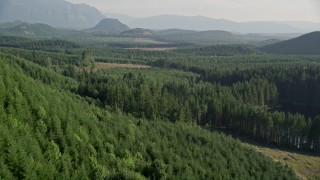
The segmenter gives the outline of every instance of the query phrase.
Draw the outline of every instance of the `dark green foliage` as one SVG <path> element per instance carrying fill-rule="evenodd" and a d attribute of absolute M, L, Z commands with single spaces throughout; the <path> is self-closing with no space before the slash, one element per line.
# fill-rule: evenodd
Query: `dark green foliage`
<path fill-rule="evenodd" d="M 320 149 L 320 130 L 319 132 L 320 126 L 320 116 L 316 117 L 315 119 L 312 123 L 311 128 L 309 135 L 309 138 L 312 140 L 308 143 L 310 143 L 310 145 L 316 149 Z"/>
<path fill-rule="evenodd" d="M 283 147 L 315 151 L 320 152 L 319 118 L 314 115 L 309 118 L 307 113 L 301 111 L 302 115 L 291 110 L 284 112 L 280 107 L 287 105 L 320 108 L 319 82 L 320 72 L 319 57 L 276 56 L 256 53 L 249 48 L 242 46 L 217 46 L 193 48 L 164 52 L 119 49 L 92 44 L 87 44 L 86 49 L 77 47 L 61 48 L 58 53 L 10 48 L 0 48 L 0 167 L 0 177 L 7 179 L 149 179 L 294 179 L 295 175 L 290 169 L 274 162 L 251 149 L 245 147 L 231 138 L 214 132 L 214 129 L 230 130 L 239 134 L 247 135 L 259 141 Z M 149 69 L 111 69 L 94 71 L 94 61 L 105 62 L 148 64 L 154 67 Z M 17 38 L 11 41 L 21 42 L 30 40 Z M 60 47 L 57 43 L 52 49 Z"/>
<path fill-rule="evenodd" d="M 63 74 L 72 77 L 79 75 L 80 85 L 75 92 L 82 96 L 86 96 L 89 102 L 94 102 L 101 107 L 115 111 L 119 110 L 133 115 L 140 118 L 155 119 L 165 119 L 175 122 L 185 122 L 213 128 L 225 128 L 238 131 L 242 134 L 249 135 L 259 140 L 285 147 L 320 151 L 311 144 L 310 131 L 312 119 L 318 112 L 320 99 L 318 83 L 319 75 L 319 62 L 317 57 L 303 57 L 283 56 L 261 55 L 255 54 L 239 56 L 201 56 L 183 51 L 159 52 L 153 52 L 107 48 L 101 48 L 78 49 L 72 50 L 72 53 L 82 55 L 79 62 L 70 60 L 73 55 L 51 54 L 38 52 L 4 49 L 4 52 L 13 52 L 44 66 L 48 66 L 47 59 L 51 57 L 52 66 L 55 67 L 55 57 L 60 57 L 59 63 L 64 64 Z M 121 72 L 120 70 L 99 72 L 89 74 L 87 70 L 76 67 L 86 63 L 86 59 L 91 59 L 94 55 L 102 57 L 97 60 L 104 62 L 133 63 L 148 63 L 154 66 L 172 68 L 195 72 L 199 75 L 185 76 L 180 72 L 171 73 L 162 69 L 138 70 L 131 73 Z M 34 61 L 39 54 L 43 57 L 41 62 Z M 291 109 L 297 105 L 305 108 L 303 112 L 301 107 L 296 111 Z M 205 48 L 201 53 L 210 53 L 210 48 Z M 215 46 L 219 49 L 228 49 L 228 46 Z M 315 109 L 312 114 L 309 107 Z"/>
<path fill-rule="evenodd" d="M 261 50 L 268 53 L 273 54 L 285 54 L 306 55 L 320 55 L 320 48 L 319 50 L 320 44 L 320 33 L 318 30 L 317 32 L 313 32 L 293 39 L 269 45 L 259 48 Z"/>
<path fill-rule="evenodd" d="M 187 125 L 183 123 L 171 123 L 157 120 L 149 121 L 124 115 L 120 112 L 111 113 L 87 102 L 83 98 L 53 85 L 66 80 L 62 76 L 28 62 L 0 53 L 0 60 L 0 159 L 0 177 L 6 179 L 143 179 L 147 178 L 154 179 L 212 179 L 216 178 L 223 179 L 296 179 L 294 173 L 287 167 L 275 163 L 270 159 L 242 145 L 231 138 L 217 133 L 209 132 L 198 127 Z M 131 74 L 127 74 L 124 80 L 130 82 L 131 78 L 137 79 L 131 82 L 146 81 L 144 77 L 135 77 Z M 43 79 L 52 79 L 52 83 L 44 83 Z M 40 78 L 33 75 L 40 71 Z"/>
<path fill-rule="evenodd" d="M 63 52 L 68 49 L 74 48 L 78 48 L 79 46 L 78 44 L 69 41 L 56 39 L 48 40 L 34 40 L 22 37 L 12 36 L 0 36 L 0 46 L 3 47 L 10 47 L 27 49 L 32 50 L 40 50 L 51 51 L 55 51 L 60 52 L 63 48 Z"/>
<path fill-rule="evenodd" d="M 37 80 L 45 84 L 65 89 L 73 89 L 78 86 L 76 85 L 78 84 L 75 80 L 68 78 L 65 77 L 59 74 L 53 72 L 45 68 L 41 68 L 41 67 L 35 64 L 32 64 L 28 62 L 24 59 L 18 58 L 14 56 L 10 55 L 3 55 L 1 52 L 1 55 L 7 59 L 12 59 L 12 61 L 7 61 L 7 64 L 9 64 L 21 73 L 31 77 L 35 80 Z"/>
<path fill-rule="evenodd" d="M 243 83 L 239 82 L 230 87 L 225 87 L 218 84 L 212 84 L 200 82 L 196 82 L 196 76 L 184 77 L 178 72 L 170 74 L 160 69 L 158 73 L 152 74 L 148 70 L 140 71 L 138 75 L 131 72 L 117 75 L 114 71 L 103 71 L 86 77 L 81 75 L 80 86 L 76 92 L 82 96 L 87 96 L 98 100 L 98 105 L 116 110 L 120 110 L 138 117 L 150 119 L 167 119 L 173 122 L 185 122 L 191 124 L 196 124 L 203 126 L 231 129 L 256 138 L 282 146 L 287 146 L 302 149 L 307 149 L 318 150 L 308 144 L 312 141 L 307 137 L 310 128 L 310 124 L 304 116 L 297 114 L 273 112 L 267 112 L 264 108 L 271 107 L 277 104 L 278 94 L 276 85 L 262 79 L 252 79 Z M 161 70 L 165 74 L 159 75 Z M 141 74 L 148 76 L 147 78 Z"/>
<path fill-rule="evenodd" d="M 53 52 L 46 52 L 42 51 L 28 50 L 13 48 L 0 48 L 0 52 L 2 52 L 8 54 L 14 54 L 14 55 L 28 60 L 40 65 L 48 67 L 47 66 L 47 62 L 48 58 L 49 58 L 51 62 L 52 68 L 57 67 L 69 65 L 86 66 L 87 64 L 81 57 L 79 52 L 79 55 L 74 55 L 64 54 Z"/>
<path fill-rule="evenodd" d="M 200 75 L 200 80 L 230 86 L 238 82 L 250 81 L 253 78 L 265 79 L 275 84 L 279 93 L 279 101 L 282 103 L 286 102 L 306 105 L 314 107 L 320 107 L 319 90 L 320 90 L 318 84 L 320 76 L 320 62 L 318 57 L 303 57 L 285 56 L 263 55 L 248 55 L 244 56 L 220 57 L 203 57 L 171 58 L 157 60 L 149 64 L 159 67 L 166 67 L 191 71 Z"/>
<path fill-rule="evenodd" d="M 235 129 L 239 130 L 242 134 L 248 134 L 260 140 L 264 140 L 281 146 L 311 150 L 319 152 L 319 149 L 311 145 L 313 141 L 309 134 L 312 127 L 311 120 L 295 113 L 298 112 L 312 117 L 319 115 L 320 101 L 319 96 L 320 62 L 318 57 L 304 57 L 282 56 L 260 55 L 248 55 L 246 56 L 220 57 L 199 57 L 177 58 L 173 59 L 169 58 L 155 61 L 151 64 L 158 67 L 166 67 L 191 71 L 200 75 L 200 80 L 224 85 L 234 89 L 232 90 L 233 94 L 237 98 L 236 102 L 227 99 L 231 94 L 223 96 L 223 101 L 228 104 L 227 108 L 222 108 L 222 115 L 215 110 L 208 110 L 208 113 L 217 116 L 218 113 L 226 123 L 221 123 L 218 117 L 218 127 L 226 127 L 230 128 L 230 123 L 236 123 Z M 278 109 L 274 106 L 285 106 L 289 109 L 287 114 L 274 112 Z M 255 109 L 251 107 L 242 109 L 241 105 L 236 104 L 242 101 L 259 107 Z M 297 111 L 290 112 L 290 109 L 297 109 Z M 310 112 L 310 108 L 315 109 L 313 113 Z M 267 112 L 268 109 L 274 113 Z M 299 108 L 295 108 L 298 104 Z"/>
<path fill-rule="evenodd" d="M 119 58 L 126 57 L 128 61 L 137 62 L 142 59 L 149 61 L 152 66 L 172 68 L 197 73 L 199 77 L 194 77 L 186 81 L 159 74 L 167 74 L 163 70 L 159 70 L 157 75 L 147 78 L 138 74 L 146 74 L 146 71 L 126 74 L 111 78 L 111 73 L 104 77 L 105 71 L 82 79 L 78 91 L 80 95 L 92 97 L 97 100 L 98 104 L 109 109 L 117 109 L 132 114 L 137 117 L 145 117 L 149 119 L 167 119 L 174 122 L 181 121 L 197 124 L 203 126 L 234 129 L 268 143 L 272 143 L 280 146 L 319 151 L 310 144 L 309 132 L 312 120 L 308 116 L 312 118 L 319 114 L 320 90 L 318 84 L 320 75 L 318 57 L 275 56 L 254 54 L 241 56 L 217 57 L 199 56 L 200 54 L 189 53 L 182 50 L 167 52 L 149 52 L 114 49 L 109 49 L 104 52 L 100 48 L 92 51 L 102 56 L 109 56 L 111 60 L 106 62 L 121 62 L 121 60 L 115 61 L 115 57 Z M 202 51 L 210 54 L 210 47 Z M 285 112 L 275 112 L 282 111 L 282 107 L 290 109 Z M 300 106 L 297 111 L 293 110 L 296 105 Z M 315 109 L 312 114 L 307 107 Z M 305 115 L 296 114 L 297 112 Z M 202 83 L 202 81 L 211 83 Z"/>
<path fill-rule="evenodd" d="M 243 46 L 237 45 L 232 45 L 234 46 L 228 45 L 218 45 L 214 46 L 209 46 L 194 48 L 190 48 L 177 50 L 177 52 L 179 52 L 183 54 L 184 55 L 203 56 L 224 56 L 241 55 L 252 54 L 255 52 L 254 50 Z"/>

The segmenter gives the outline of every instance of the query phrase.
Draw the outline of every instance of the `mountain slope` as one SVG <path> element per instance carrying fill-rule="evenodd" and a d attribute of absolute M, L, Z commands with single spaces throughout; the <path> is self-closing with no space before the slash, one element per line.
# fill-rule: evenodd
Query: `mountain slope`
<path fill-rule="evenodd" d="M 126 25 L 120 22 L 119 20 L 115 19 L 106 18 L 106 19 L 101 20 L 95 27 L 88 29 L 87 29 L 84 31 L 91 32 L 104 32 L 113 34 L 116 33 L 120 33 L 129 30 L 129 27 Z"/>
<path fill-rule="evenodd" d="M 25 22 L 34 23 L 45 23 L 55 27 L 71 28 L 75 29 L 92 27 L 102 19 L 105 17 L 96 9 L 85 4 L 73 4 L 63 0 L 1 0 L 0 5 L 0 22 L 10 22 L 18 20 Z"/>
<path fill-rule="evenodd" d="M 320 32 L 318 31 L 306 34 L 296 38 L 281 42 L 274 44 L 268 45 L 261 48 L 259 49 L 261 50 L 268 53 L 277 54 L 284 54 L 305 55 L 320 55 Z"/>
<path fill-rule="evenodd" d="M 23 22 L 21 21 L 13 21 L 15 22 L 10 22 L 0 23 L 0 30 L 5 29 L 12 28 L 19 25 L 23 24 Z"/>
<path fill-rule="evenodd" d="M 280 164 L 275 164 L 269 159 L 249 148 L 243 146 L 231 138 L 215 133 L 211 133 L 196 127 L 159 121 L 148 121 L 135 119 L 131 116 L 126 116 L 119 113 L 110 113 L 85 101 L 80 97 L 67 91 L 56 88 L 37 79 L 39 74 L 49 79 L 55 72 L 51 71 L 10 55 L 0 53 L 0 85 L 1 89 L 0 98 L 0 177 L 6 179 L 147 179 L 175 178 L 180 179 L 210 179 L 215 178 L 228 179 L 239 178 L 246 179 L 250 178 L 261 179 L 295 179 L 293 172 Z M 62 79 L 64 79 L 61 75 L 53 75 Z M 59 82 L 59 80 L 51 79 L 51 81 Z"/>
<path fill-rule="evenodd" d="M 0 29 L 0 32 L 17 35 L 24 36 L 22 35 L 33 36 L 52 36 L 59 35 L 60 33 L 58 30 L 46 24 L 34 24 L 22 23 L 18 25 L 8 28 L 6 28 Z"/>
<path fill-rule="evenodd" d="M 118 19 L 122 22 L 126 24 L 128 24 L 139 19 L 140 18 L 132 17 L 127 15 L 115 13 L 104 12 L 103 14 L 108 18 Z"/>

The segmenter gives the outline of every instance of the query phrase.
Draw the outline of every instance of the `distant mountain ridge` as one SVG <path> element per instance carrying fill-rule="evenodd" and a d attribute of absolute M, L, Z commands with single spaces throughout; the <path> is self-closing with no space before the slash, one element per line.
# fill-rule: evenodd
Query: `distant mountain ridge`
<path fill-rule="evenodd" d="M 290 38 L 283 37 L 277 36 L 279 37 L 260 34 L 239 34 L 233 33 L 226 31 L 217 30 L 205 31 L 196 31 L 186 30 L 172 29 L 166 30 L 156 31 L 155 37 L 160 40 L 168 42 L 179 43 L 188 43 L 201 45 L 236 44 L 243 44 L 260 45 L 261 43 L 266 44 L 270 44 L 265 41 L 272 39 L 277 40 L 286 40 Z"/>
<path fill-rule="evenodd" d="M 320 31 L 316 31 L 316 32 L 309 33 L 296 38 L 281 42 L 265 46 L 260 48 L 260 50 L 268 53 L 275 54 L 284 54 L 305 55 L 320 55 Z"/>
<path fill-rule="evenodd" d="M 137 28 L 157 30 L 174 29 L 179 29 L 200 31 L 219 30 L 246 34 L 251 33 L 306 33 L 320 29 L 320 23 L 284 21 L 274 22 L 234 22 L 229 20 L 219 19 L 214 19 L 202 16 L 189 16 L 167 15 L 163 15 L 141 18 L 131 17 L 123 14 L 107 13 L 104 15 L 97 9 L 86 4 L 73 4 L 64 0 L 0 0 L 0 23 L 7 22 L 13 22 L 17 20 L 30 23 L 37 23 L 48 24 L 56 28 L 83 29 L 94 27 L 98 22 L 107 17 L 108 18 L 118 19 L 131 28 Z"/>
<path fill-rule="evenodd" d="M 13 22 L 0 23 L 0 31 L 2 29 L 6 29 L 10 28 L 23 24 L 24 22 L 18 20 Z"/>
<path fill-rule="evenodd" d="M 69 2 L 62 0 L 0 0 L 0 22 L 12 22 L 18 20 L 25 22 L 32 23 L 43 23 L 48 24 L 55 27 L 64 28 L 79 29 L 88 28 L 93 26 L 99 22 L 104 16 L 101 12 L 96 9 L 85 4 L 73 4 Z"/>
<path fill-rule="evenodd" d="M 161 16 L 156 16 L 144 18 L 135 21 L 129 24 L 130 27 L 137 27 L 153 29 L 174 29 L 172 28 L 191 30 L 203 31 L 208 30 L 220 30 L 233 32 L 244 33 L 284 33 L 301 32 L 302 30 L 288 25 L 284 25 L 279 23 L 261 22 L 253 22 L 239 23 L 227 20 L 221 19 L 213 19 L 201 16 L 192 16 L 188 17 L 186 16 L 164 15 L 159 15 Z"/>
<path fill-rule="evenodd" d="M 67 29 L 59 29 L 46 24 L 36 23 L 34 24 L 17 21 L 9 23 L 0 23 L 0 35 L 14 36 L 54 38 L 64 38 L 72 36 L 79 37 L 95 35 L 101 36 L 108 35 L 112 35 L 137 38 L 150 38 L 166 42 L 174 43 L 206 45 L 229 44 L 248 44 L 261 46 L 288 39 L 292 37 L 296 37 L 299 35 L 277 36 L 273 36 L 261 34 L 237 34 L 226 31 L 215 30 L 211 31 L 198 31 L 174 29 L 162 30 L 159 31 L 139 28 L 131 29 L 127 26 L 116 19 L 109 19 L 107 18 L 100 21 L 95 27 L 83 30 L 84 31 L 78 31 Z"/>
<path fill-rule="evenodd" d="M 234 22 L 229 20 L 219 19 L 214 19 L 202 16 L 189 16 L 167 15 L 162 15 L 154 16 L 150 17 L 140 18 L 131 17 L 126 15 L 111 13 L 104 13 L 108 17 L 116 18 L 122 21 L 132 28 L 157 29 L 157 30 L 174 29 L 180 29 L 200 31 L 215 30 L 221 30 L 233 32 L 244 33 L 267 33 L 272 34 L 277 33 L 305 33 L 313 31 L 320 29 L 320 23 L 305 22 L 285 21 L 278 21 L 270 22 L 266 21 L 244 22 Z"/>
<path fill-rule="evenodd" d="M 102 20 L 95 26 L 95 27 L 87 29 L 84 31 L 91 32 L 103 32 L 107 33 L 116 34 L 126 31 L 128 31 L 130 28 L 126 25 L 122 23 L 118 20 L 117 19 L 106 18 Z"/>
<path fill-rule="evenodd" d="M 63 29 L 55 28 L 47 24 L 39 23 L 33 23 L 35 24 L 18 21 L 14 21 L 16 22 L 6 23 L 0 23 L 0 32 L 2 35 L 32 37 L 41 37 L 50 38 L 67 37 L 70 35 L 75 35 L 79 36 L 84 34 L 84 32 L 72 30 L 70 29 Z"/>

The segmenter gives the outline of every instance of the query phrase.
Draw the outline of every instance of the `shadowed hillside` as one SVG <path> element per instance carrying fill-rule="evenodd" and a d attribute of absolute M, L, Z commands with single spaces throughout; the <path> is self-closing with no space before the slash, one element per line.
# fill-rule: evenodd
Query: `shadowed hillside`
<path fill-rule="evenodd" d="M 275 54 L 284 54 L 305 55 L 320 55 L 320 33 L 318 30 L 317 32 L 313 32 L 293 39 L 265 46 L 259 49 L 261 50 L 268 53 Z"/>

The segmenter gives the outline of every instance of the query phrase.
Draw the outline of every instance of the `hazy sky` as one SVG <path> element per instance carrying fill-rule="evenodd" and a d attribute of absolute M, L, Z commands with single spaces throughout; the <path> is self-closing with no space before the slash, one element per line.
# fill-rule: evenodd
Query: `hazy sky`
<path fill-rule="evenodd" d="M 142 17 L 163 14 L 167 14 L 186 15 L 190 16 L 197 15 L 201 15 L 213 18 L 217 18 L 228 19 L 236 21 L 272 20 L 284 20 L 309 21 L 320 22 L 320 0 L 67 0 L 74 3 L 79 3 L 83 2 L 95 7 L 103 12 L 108 12 L 126 14 L 131 16 Z"/>

